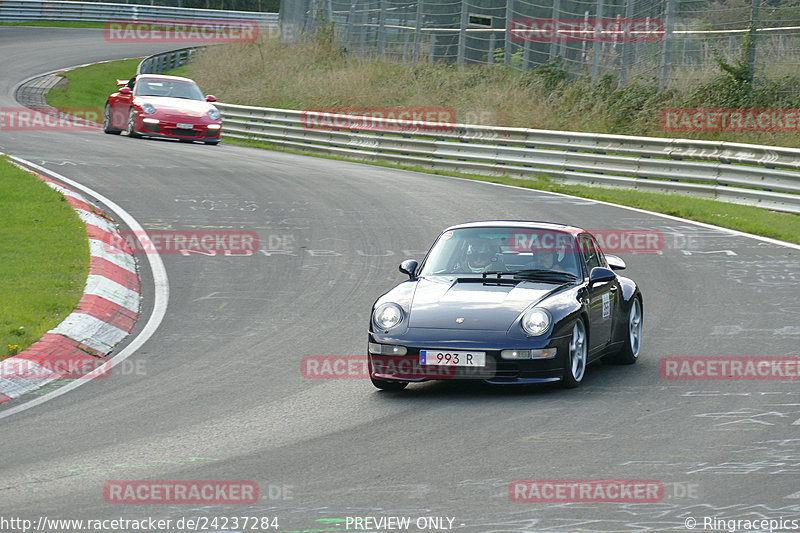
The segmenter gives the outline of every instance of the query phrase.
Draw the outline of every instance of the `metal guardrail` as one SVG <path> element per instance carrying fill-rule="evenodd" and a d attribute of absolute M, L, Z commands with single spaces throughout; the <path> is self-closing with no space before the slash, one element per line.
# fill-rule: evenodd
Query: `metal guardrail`
<path fill-rule="evenodd" d="M 357 159 L 412 165 L 431 169 L 532 178 L 543 174 L 558 182 L 687 194 L 800 214 L 800 149 L 708 141 L 642 137 L 468 125 L 458 124 L 433 130 L 434 125 L 408 123 L 399 131 L 394 131 L 402 122 L 369 117 L 359 121 L 371 127 L 362 129 L 309 127 L 303 111 L 276 109 L 217 103 L 224 119 L 224 135 L 267 141 L 277 146 Z M 343 120 L 353 117 L 336 115 Z"/>
<path fill-rule="evenodd" d="M 190 62 L 195 51 L 202 47 L 189 47 L 164 53 L 157 54 L 147 57 L 139 63 L 137 70 L 137 74 L 159 74 L 174 69 L 178 68 Z"/>
<path fill-rule="evenodd" d="M 278 13 L 268 13 L 244 11 L 234 11 L 127 4 L 83 2 L 52 0 L 1 0 L 0 5 L 0 22 L 50 21 L 104 22 L 113 20 L 122 21 L 226 20 L 255 21 L 261 26 L 278 27 Z"/>

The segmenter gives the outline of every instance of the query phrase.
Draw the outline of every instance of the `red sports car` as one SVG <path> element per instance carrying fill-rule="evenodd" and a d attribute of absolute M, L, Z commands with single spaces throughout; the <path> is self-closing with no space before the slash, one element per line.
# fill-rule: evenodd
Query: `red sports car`
<path fill-rule="evenodd" d="M 118 134 L 124 130 L 131 137 L 147 136 L 179 139 L 185 141 L 199 141 L 214 145 L 219 143 L 222 124 L 220 111 L 211 103 L 217 101 L 213 95 L 205 96 L 193 80 L 181 77 L 151 74 L 140 74 L 128 80 L 117 80 L 118 91 L 110 95 L 105 105 L 103 120 L 103 131 L 108 134 Z"/>

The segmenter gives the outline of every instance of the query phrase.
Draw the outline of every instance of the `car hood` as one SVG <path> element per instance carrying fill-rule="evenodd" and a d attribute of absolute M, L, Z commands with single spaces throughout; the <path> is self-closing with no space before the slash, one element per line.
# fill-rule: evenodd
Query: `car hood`
<path fill-rule="evenodd" d="M 412 300 L 409 316 L 409 328 L 432 328 L 506 331 L 526 308 L 561 288 L 560 284 L 524 281 L 516 285 L 505 284 L 501 285 L 485 284 L 473 281 L 468 282 L 460 281 L 454 278 L 434 279 L 423 278 L 418 281 Z M 460 324 L 456 319 L 464 319 Z"/>
<path fill-rule="evenodd" d="M 215 107 L 209 102 L 179 98 L 153 97 L 140 96 L 136 98 L 136 104 L 140 106 L 146 103 L 152 104 L 156 108 L 155 116 L 161 119 L 177 118 L 201 118 L 208 119 L 207 111 Z"/>

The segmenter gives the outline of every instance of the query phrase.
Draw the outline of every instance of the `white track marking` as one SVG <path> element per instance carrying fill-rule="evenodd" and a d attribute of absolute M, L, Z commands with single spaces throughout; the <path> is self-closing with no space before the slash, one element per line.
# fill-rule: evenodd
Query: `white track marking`
<path fill-rule="evenodd" d="M 163 262 L 159 254 L 146 254 L 154 281 L 154 304 L 152 312 L 146 324 L 139 334 L 123 349 L 111 358 L 108 362 L 112 368 L 134 354 L 155 332 L 165 316 L 169 297 L 169 282 Z M 15 156 L 9 156 L 10 159 L 29 168 L 58 180 L 86 193 L 101 202 L 118 217 L 137 235 L 146 235 L 145 231 L 136 219 L 115 203 L 92 189 L 46 168 Z M 0 412 L 0 419 L 5 418 L 39 405 L 62 395 L 86 383 L 91 381 L 92 374 L 88 374 L 85 379 L 76 380 L 55 390 L 34 399 Z M 99 376 L 103 373 L 95 370 Z M 104 372 L 108 372 L 107 366 Z"/>

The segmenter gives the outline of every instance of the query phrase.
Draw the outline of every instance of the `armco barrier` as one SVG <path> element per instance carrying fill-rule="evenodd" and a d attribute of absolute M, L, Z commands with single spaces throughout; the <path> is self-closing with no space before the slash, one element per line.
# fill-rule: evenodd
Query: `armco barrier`
<path fill-rule="evenodd" d="M 161 73 L 178 68 L 191 61 L 193 54 L 199 47 L 189 47 L 147 57 L 141 61 L 137 68 L 137 74 L 150 74 Z"/>
<path fill-rule="evenodd" d="M 796 149 L 711 141 L 627 136 L 457 124 L 434 130 L 432 124 L 423 125 L 408 123 L 401 131 L 397 131 L 398 121 L 374 118 L 365 119 L 370 125 L 369 129 L 307 127 L 304 111 L 253 107 L 218 103 L 218 107 L 223 114 L 225 135 L 267 141 L 277 146 L 365 160 L 380 160 L 435 169 L 481 174 L 532 177 L 543 174 L 560 182 L 686 194 L 800 214 L 800 150 Z M 386 127 L 384 131 L 376 131 L 382 123 Z"/>

